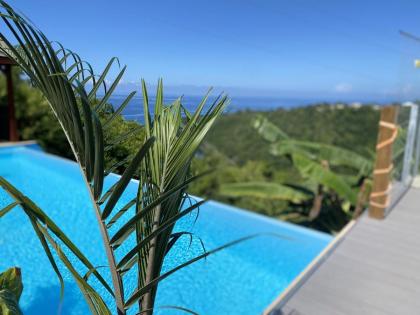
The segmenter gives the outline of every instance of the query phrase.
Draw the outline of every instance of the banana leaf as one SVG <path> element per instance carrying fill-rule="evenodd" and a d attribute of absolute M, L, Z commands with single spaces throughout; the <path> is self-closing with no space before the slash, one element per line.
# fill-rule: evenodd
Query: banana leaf
<path fill-rule="evenodd" d="M 250 197 L 271 199 L 276 200 L 284 200 L 295 203 L 300 203 L 313 197 L 300 191 L 292 188 L 288 186 L 276 183 L 266 182 L 245 182 L 243 183 L 237 183 L 225 184 L 221 185 L 219 192 L 221 195 L 233 197 L 242 197 L 246 196 Z"/>

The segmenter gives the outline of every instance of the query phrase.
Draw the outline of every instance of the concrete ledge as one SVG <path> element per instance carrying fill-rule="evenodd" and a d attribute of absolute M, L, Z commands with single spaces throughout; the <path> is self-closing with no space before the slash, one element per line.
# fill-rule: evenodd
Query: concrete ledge
<path fill-rule="evenodd" d="M 6 147 L 23 146 L 31 146 L 35 145 L 38 146 L 38 144 L 36 140 L 29 140 L 27 141 L 9 142 L 0 142 L 0 147 Z"/>

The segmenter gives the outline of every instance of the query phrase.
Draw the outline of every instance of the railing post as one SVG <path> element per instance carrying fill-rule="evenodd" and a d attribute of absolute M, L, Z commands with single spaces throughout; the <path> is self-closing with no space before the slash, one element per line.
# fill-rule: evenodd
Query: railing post
<path fill-rule="evenodd" d="M 373 185 L 370 199 L 369 216 L 374 218 L 381 219 L 385 218 L 385 211 L 389 204 L 389 198 L 390 176 L 393 168 L 392 161 L 392 147 L 397 135 L 397 130 L 396 122 L 398 107 L 396 106 L 389 106 L 381 108 L 381 115 L 379 125 L 378 137 L 376 149 L 376 156 L 375 167 L 373 175 Z"/>

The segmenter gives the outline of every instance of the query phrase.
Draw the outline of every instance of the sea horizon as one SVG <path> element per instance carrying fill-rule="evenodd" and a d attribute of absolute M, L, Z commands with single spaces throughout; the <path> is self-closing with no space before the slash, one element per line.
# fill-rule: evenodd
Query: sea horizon
<path fill-rule="evenodd" d="M 226 109 L 226 113 L 231 113 L 243 111 L 271 111 L 281 109 L 289 109 L 324 104 L 340 104 L 377 105 L 383 105 L 398 102 L 395 100 L 346 100 L 322 98 L 295 98 L 279 97 L 257 96 L 233 96 L 230 103 Z M 141 122 L 144 120 L 142 96 L 136 94 L 122 112 L 123 117 L 129 120 L 135 120 Z M 187 110 L 194 111 L 204 96 L 192 95 L 182 95 L 183 104 Z M 114 108 L 118 108 L 128 95 L 113 95 L 108 101 Z M 179 95 L 165 95 L 164 100 L 165 104 L 169 104 L 179 98 Z M 208 106 L 215 101 L 218 96 L 210 96 L 207 102 Z M 154 95 L 149 95 L 149 102 L 152 107 L 156 99 Z"/>

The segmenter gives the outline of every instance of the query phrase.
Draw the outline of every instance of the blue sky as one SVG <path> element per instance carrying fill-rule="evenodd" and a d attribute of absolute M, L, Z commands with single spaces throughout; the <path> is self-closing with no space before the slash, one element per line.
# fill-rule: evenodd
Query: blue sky
<path fill-rule="evenodd" d="M 412 62 L 417 55 L 420 59 L 420 44 L 401 37 L 397 31 L 401 29 L 420 36 L 420 1 L 396 1 L 270 0 L 216 0 L 138 1 L 80 0 L 64 1 L 42 0 L 14 0 L 13 4 L 33 20 L 38 27 L 52 40 L 57 40 L 77 52 L 97 68 L 102 69 L 111 57 L 118 56 L 123 64 L 128 64 L 128 70 L 119 91 L 123 92 L 138 82 L 142 77 L 153 83 L 161 76 L 172 91 L 183 93 L 201 93 L 209 86 L 215 86 L 235 95 L 270 96 L 293 98 L 339 99 L 352 101 L 365 100 L 403 100 L 420 95 L 420 69 L 416 71 Z"/>

